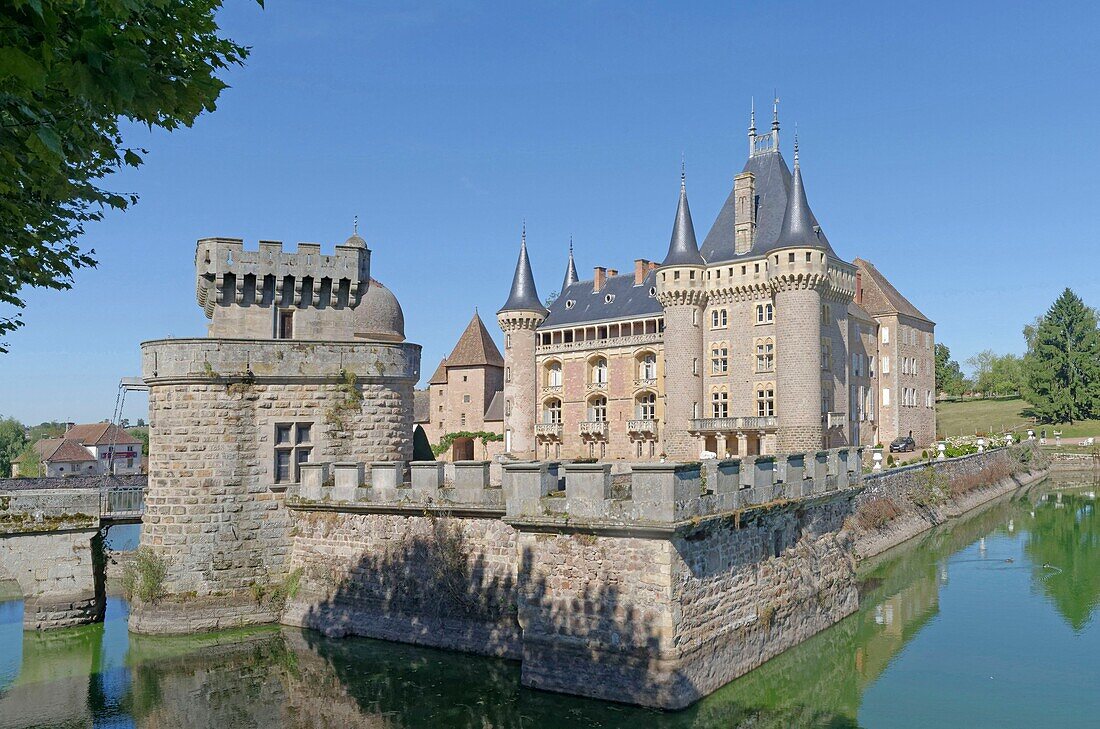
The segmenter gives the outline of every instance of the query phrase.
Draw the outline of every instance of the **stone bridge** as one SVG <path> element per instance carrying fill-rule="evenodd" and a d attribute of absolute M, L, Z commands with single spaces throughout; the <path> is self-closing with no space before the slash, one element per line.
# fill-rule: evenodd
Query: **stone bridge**
<path fill-rule="evenodd" d="M 9 479 L 0 479 L 0 578 L 15 580 L 25 599 L 24 628 L 34 630 L 70 626 L 102 620 L 104 610 L 106 557 L 103 544 L 107 530 L 113 525 L 141 523 L 147 476 L 130 476 Z"/>

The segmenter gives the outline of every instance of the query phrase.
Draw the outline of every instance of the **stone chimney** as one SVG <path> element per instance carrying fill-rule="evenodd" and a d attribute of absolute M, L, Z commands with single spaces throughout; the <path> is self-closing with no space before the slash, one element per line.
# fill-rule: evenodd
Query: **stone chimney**
<path fill-rule="evenodd" d="M 65 427 L 65 433 L 67 433 L 75 426 L 75 422 L 66 422 Z"/>
<path fill-rule="evenodd" d="M 593 287 L 593 291 L 597 293 L 605 286 L 608 272 L 605 267 L 594 267 Z"/>
<path fill-rule="evenodd" d="M 607 273 L 608 278 L 614 277 L 614 276 L 618 275 L 618 273 L 617 269 L 612 269 L 608 268 Z"/>
<path fill-rule="evenodd" d="M 752 172 L 744 172 L 736 176 L 734 182 L 735 206 L 735 253 L 744 254 L 751 250 L 754 242 L 756 226 L 755 178 Z"/>
<path fill-rule="evenodd" d="M 638 286 L 642 284 L 649 272 L 656 264 L 646 259 L 636 259 L 634 263 L 634 285 Z"/>
<path fill-rule="evenodd" d="M 857 304 L 862 306 L 863 300 L 862 273 L 857 270 L 856 273 L 856 287 L 855 300 Z"/>

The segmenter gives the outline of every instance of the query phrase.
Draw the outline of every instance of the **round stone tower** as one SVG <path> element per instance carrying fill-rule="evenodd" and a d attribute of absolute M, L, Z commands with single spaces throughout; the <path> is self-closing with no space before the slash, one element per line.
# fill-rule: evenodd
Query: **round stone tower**
<path fill-rule="evenodd" d="M 706 303 L 705 263 L 699 252 L 688 204 L 685 181 L 682 173 L 679 203 L 668 253 L 657 274 L 657 297 L 664 310 L 664 363 L 665 421 L 662 425 L 662 440 L 668 457 L 675 460 L 693 460 L 699 456 L 697 445 L 691 434 L 693 418 L 701 417 L 702 401 L 701 375 L 702 361 L 702 342 L 701 325 L 703 309 Z"/>
<path fill-rule="evenodd" d="M 521 248 L 508 300 L 498 312 L 498 322 L 505 336 L 505 381 L 504 385 L 505 407 L 504 425 L 505 451 L 519 458 L 532 458 L 536 456 L 534 428 L 537 416 L 537 383 L 535 361 L 536 329 L 545 319 L 548 312 L 539 299 L 527 253 L 525 227 L 521 239 Z"/>

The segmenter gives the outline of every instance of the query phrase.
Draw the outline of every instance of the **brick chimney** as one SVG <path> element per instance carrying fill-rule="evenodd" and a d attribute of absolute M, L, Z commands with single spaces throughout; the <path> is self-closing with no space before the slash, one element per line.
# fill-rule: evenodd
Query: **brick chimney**
<path fill-rule="evenodd" d="M 636 259 L 634 262 L 634 285 L 637 286 L 641 285 L 644 281 L 649 272 L 655 265 L 650 261 L 646 259 Z"/>
<path fill-rule="evenodd" d="M 608 278 L 614 277 L 614 276 L 618 275 L 618 273 L 617 269 L 612 269 L 608 268 L 607 273 Z"/>
<path fill-rule="evenodd" d="M 858 305 L 862 305 L 863 300 L 862 273 L 857 270 L 856 275 L 856 291 L 855 300 Z"/>
<path fill-rule="evenodd" d="M 735 252 L 740 255 L 748 252 L 753 246 L 756 228 L 755 179 L 753 173 L 745 172 L 736 176 L 734 182 L 735 210 L 736 214 L 735 231 Z"/>
<path fill-rule="evenodd" d="M 606 283 L 608 270 L 604 267 L 594 267 L 593 287 L 593 291 L 598 293 L 603 288 Z"/>

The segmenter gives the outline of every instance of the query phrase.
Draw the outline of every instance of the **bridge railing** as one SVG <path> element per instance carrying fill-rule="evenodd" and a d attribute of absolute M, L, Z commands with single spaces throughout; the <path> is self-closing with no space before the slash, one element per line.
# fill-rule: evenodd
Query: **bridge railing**
<path fill-rule="evenodd" d="M 139 487 L 108 488 L 101 492 L 101 518 L 107 518 L 140 517 L 144 511 L 144 488 Z"/>

